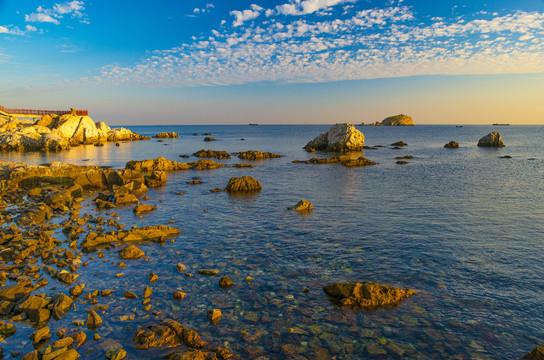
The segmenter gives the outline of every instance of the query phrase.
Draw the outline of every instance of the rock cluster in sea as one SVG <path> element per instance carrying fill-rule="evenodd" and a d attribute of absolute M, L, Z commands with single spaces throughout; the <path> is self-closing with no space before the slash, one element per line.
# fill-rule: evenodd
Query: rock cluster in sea
<path fill-rule="evenodd" d="M 149 138 L 132 132 L 124 127 L 112 129 L 103 122 L 94 122 L 89 116 L 78 116 L 70 114 L 60 116 L 46 115 L 34 122 L 26 120 L 21 120 L 14 118 L 0 117 L 0 151 L 42 151 L 47 150 L 54 151 L 65 150 L 73 146 L 84 144 L 94 144 L 111 141 L 115 142 L 122 141 L 144 140 Z"/>
<path fill-rule="evenodd" d="M 338 152 L 361 151 L 364 145 L 364 137 L 363 133 L 356 129 L 353 125 L 345 123 L 341 123 L 333 126 L 325 133 L 321 134 L 304 146 L 304 149 L 310 152 L 318 150 L 333 152 Z"/>

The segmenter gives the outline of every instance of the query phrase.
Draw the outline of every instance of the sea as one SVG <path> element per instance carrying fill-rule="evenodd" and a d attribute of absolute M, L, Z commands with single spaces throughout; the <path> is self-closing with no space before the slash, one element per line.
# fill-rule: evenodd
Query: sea
<path fill-rule="evenodd" d="M 128 161 L 161 157 L 182 162 L 198 160 L 192 154 L 201 149 L 223 150 L 232 153 L 254 150 L 277 153 L 284 157 L 257 161 L 240 160 L 236 155 L 220 162 L 229 166 L 213 170 L 169 172 L 166 186 L 149 190 L 146 204 L 157 205 L 157 211 L 139 216 L 129 206 L 98 212 L 92 202 L 94 195 L 86 196 L 81 213 L 108 217 L 115 211 L 126 228 L 165 224 L 179 228 L 182 233 L 171 241 L 138 245 L 150 260 L 128 260 L 126 268 L 118 268 L 117 249 L 103 249 L 104 257 L 84 253 L 80 259 L 89 265 L 80 271 L 79 281 L 86 284 L 85 291 L 114 289 L 113 296 L 96 299 L 110 307 L 100 315 L 105 322 L 96 330 L 102 340 L 93 340 L 94 331 L 86 329 L 88 342 L 78 349 L 83 359 L 103 359 L 108 346 L 118 342 L 132 359 L 159 358 L 169 350 L 137 350 L 132 341 L 136 329 L 156 322 L 165 316 L 197 331 L 203 339 L 228 349 L 239 359 L 517 359 L 544 341 L 544 126 L 447 126 L 381 127 L 357 126 L 365 135 L 365 145 L 378 147 L 354 154 L 377 162 L 376 166 L 346 167 L 339 164 L 305 164 L 292 161 L 331 157 L 339 154 L 305 152 L 303 146 L 331 125 L 227 125 L 173 126 L 128 126 L 130 130 L 149 136 L 174 130 L 180 138 L 106 144 L 103 148 L 90 145 L 54 153 L 0 153 L 0 160 L 39 164 L 54 161 L 123 168 Z M 366 311 L 339 307 L 331 302 L 322 288 L 330 283 L 368 281 L 418 291 L 399 305 Z M 240 197 L 209 190 L 225 187 L 231 177 L 246 176 L 259 180 L 263 191 Z M 30 352 L 32 327 L 18 323 L 16 334 L 0 343 L 8 360 L 11 352 Z M 73 319 L 85 319 L 88 305 L 77 305 L 67 317 L 49 324 L 52 333 L 62 328 L 74 329 Z M 504 140 L 504 148 L 477 148 L 478 139 L 497 129 Z M 152 287 L 151 311 L 145 311 L 141 300 L 122 298 L 126 290 L 140 295 L 146 285 Z M 313 203 L 314 210 L 305 215 L 287 209 L 303 198 Z M 208 309 L 222 309 L 222 319 L 214 325 L 205 317 Z M 68 289 L 53 280 L 40 291 L 51 294 Z M 235 282 L 229 290 L 218 287 L 219 277 L 227 275 Z M 218 276 L 197 275 L 198 269 L 219 269 Z M 184 263 L 190 276 L 176 271 L 176 263 Z M 173 300 L 173 291 L 188 293 L 182 301 Z M 459 142 L 459 149 L 443 148 L 451 140 Z M 402 140 L 408 145 L 395 150 L 390 144 Z M 241 162 L 254 164 L 253 168 L 229 167 Z M 401 166 L 395 157 L 414 156 Z M 151 271 L 159 276 L 156 283 L 147 281 Z M 186 184 L 198 176 L 203 184 Z M 204 142 L 205 132 L 217 141 Z M 56 236 L 65 240 L 60 228 Z"/>

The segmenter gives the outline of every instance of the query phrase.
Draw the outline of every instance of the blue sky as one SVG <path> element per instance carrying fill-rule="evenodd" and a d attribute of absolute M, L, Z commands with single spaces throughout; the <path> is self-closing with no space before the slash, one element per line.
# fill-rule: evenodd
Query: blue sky
<path fill-rule="evenodd" d="M 540 99 L 544 93 L 544 0 L 495 1 L 359 0 L 196 1 L 148 1 L 82 0 L 60 1 L 0 0 L 0 106 L 32 108 L 88 108 L 95 120 L 128 124 L 157 123 L 321 123 L 375 121 L 402 111 L 413 116 L 417 123 L 482 123 L 502 121 L 513 123 L 544 123 L 544 108 Z"/>

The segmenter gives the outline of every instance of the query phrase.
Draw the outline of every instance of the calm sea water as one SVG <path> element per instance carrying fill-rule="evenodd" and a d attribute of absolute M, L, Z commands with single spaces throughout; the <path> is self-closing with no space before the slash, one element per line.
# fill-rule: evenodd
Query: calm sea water
<path fill-rule="evenodd" d="M 154 322 L 139 301 L 120 298 L 125 290 L 141 293 L 150 271 L 159 275 L 152 298 L 152 307 L 198 331 L 207 340 L 217 341 L 243 358 L 286 358 L 295 354 L 313 359 L 319 352 L 339 359 L 400 358 L 516 359 L 544 341 L 544 261 L 544 127 L 518 126 L 501 127 L 473 126 L 358 127 L 364 132 L 366 145 L 388 145 L 401 139 L 409 145 L 399 151 L 387 147 L 364 151 L 364 156 L 380 164 L 362 168 L 347 168 L 338 164 L 316 165 L 296 164 L 291 161 L 332 155 L 306 153 L 301 147 L 330 126 L 162 126 L 130 127 L 132 131 L 151 136 L 162 131 L 176 131 L 181 138 L 107 145 L 103 147 L 83 146 L 68 152 L 41 154 L 2 153 L 0 159 L 36 163 L 58 160 L 78 164 L 124 167 L 126 161 L 163 157 L 183 162 L 197 159 L 179 159 L 179 155 L 209 149 L 233 152 L 252 149 L 283 154 L 283 158 L 258 161 L 252 169 L 223 168 L 209 171 L 186 171 L 169 173 L 166 187 L 150 190 L 148 204 L 158 204 L 158 210 L 139 219 L 130 207 L 114 209 L 127 227 L 164 224 L 171 220 L 182 232 L 173 243 L 141 245 L 151 260 L 129 262 L 127 269 L 119 269 L 115 250 L 106 250 L 104 259 L 90 261 L 80 278 L 88 290 L 115 288 L 115 296 L 98 300 L 110 304 L 98 333 L 104 338 L 120 342 L 133 358 L 146 359 L 166 353 L 134 350 L 132 339 L 136 327 Z M 369 312 L 340 309 L 330 303 L 321 288 L 335 281 L 370 281 L 416 290 L 419 294 L 404 301 L 400 306 Z M 210 193 L 211 189 L 224 187 L 232 176 L 250 175 L 262 183 L 263 191 L 250 197 L 237 197 L 224 193 Z M 177 262 L 185 264 L 191 274 L 202 268 L 216 268 L 233 279 L 235 286 L 227 291 L 218 287 L 218 277 L 186 276 L 175 271 Z M 20 324 L 17 334 L 4 342 L 4 349 L 30 351 L 28 336 L 33 329 Z M 499 130 L 507 147 L 500 149 L 477 148 L 477 139 L 494 130 Z M 81 349 L 86 359 L 103 358 L 104 351 L 88 329 L 89 342 Z M 304 198 L 314 204 L 314 211 L 305 217 L 285 209 Z M 209 323 L 205 313 L 210 308 L 222 308 L 223 318 L 216 326 Z M 73 328 L 67 319 L 49 323 L 52 331 L 62 327 Z M 172 292 L 181 289 L 189 295 L 181 302 L 172 301 Z M 414 155 L 407 165 L 396 165 L 395 156 Z M 86 317 L 85 306 L 81 304 L 69 319 Z M 65 290 L 53 280 L 44 293 Z M 460 143 L 460 149 L 442 148 L 451 139 Z M 194 176 L 200 176 L 204 185 L 186 185 Z M 209 132 L 216 142 L 203 142 L 203 132 Z M 82 212 L 96 212 L 88 199 Z M 136 314 L 135 320 L 121 321 L 118 316 Z M 241 162 L 234 155 L 226 164 Z M 370 355 L 375 347 L 384 354 Z M 127 274 L 119 278 L 113 276 L 120 272 Z"/>

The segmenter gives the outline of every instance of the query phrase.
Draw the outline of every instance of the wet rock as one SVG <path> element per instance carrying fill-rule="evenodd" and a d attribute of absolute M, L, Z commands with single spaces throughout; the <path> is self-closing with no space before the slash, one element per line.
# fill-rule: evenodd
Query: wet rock
<path fill-rule="evenodd" d="M 222 310 L 218 309 L 207 310 L 207 318 L 214 324 L 216 324 L 221 319 L 222 315 L 221 311 Z"/>
<path fill-rule="evenodd" d="M 85 284 L 78 284 L 71 288 L 70 288 L 69 292 L 72 296 L 76 297 L 80 296 L 83 292 L 83 290 L 85 286 Z"/>
<path fill-rule="evenodd" d="M 162 132 L 164 133 L 160 133 L 152 137 L 155 138 L 163 139 L 168 138 L 178 138 L 179 136 L 177 133 L 173 132 Z"/>
<path fill-rule="evenodd" d="M 387 351 L 380 345 L 376 343 L 369 343 L 365 345 L 365 349 L 368 355 L 373 356 L 382 356 L 387 355 Z"/>
<path fill-rule="evenodd" d="M 215 269 L 200 269 L 199 271 L 198 269 L 198 274 L 203 275 L 215 275 L 219 274 L 219 270 Z"/>
<path fill-rule="evenodd" d="M 504 147 L 504 145 L 500 133 L 496 131 L 493 132 L 488 134 L 480 139 L 479 140 L 477 146 L 482 147 Z"/>
<path fill-rule="evenodd" d="M 397 141 L 399 142 L 392 143 L 391 146 L 398 147 L 406 146 L 409 144 L 407 144 L 403 141 Z"/>
<path fill-rule="evenodd" d="M 207 150 L 202 149 L 202 150 L 195 152 L 193 155 L 200 158 L 216 158 L 220 160 L 223 159 L 229 159 L 231 158 L 229 153 L 225 151 L 221 151 Z"/>
<path fill-rule="evenodd" d="M 71 285 L 74 278 L 73 275 L 69 272 L 65 270 L 63 270 L 57 275 L 57 279 L 62 283 L 67 285 Z"/>
<path fill-rule="evenodd" d="M 40 329 L 36 330 L 32 333 L 30 337 L 32 341 L 36 344 L 37 344 L 51 337 L 50 332 L 50 328 L 46 326 Z"/>
<path fill-rule="evenodd" d="M 121 360 L 126 358 L 127 354 L 125 350 L 123 349 L 112 349 L 108 351 L 107 351 L 105 356 L 106 356 L 107 359 L 112 360 Z"/>
<path fill-rule="evenodd" d="M 161 348 L 176 347 L 184 343 L 186 345 L 193 348 L 200 348 L 205 344 L 200 339 L 199 335 L 194 331 L 187 328 L 175 321 L 170 319 L 166 319 L 159 324 L 153 324 L 145 328 L 139 328 L 136 332 L 133 339 L 137 349 L 142 349 L 142 350 L 159 347 Z"/>
<path fill-rule="evenodd" d="M 151 175 L 147 176 L 145 176 L 145 183 L 148 188 L 155 188 L 160 187 L 166 184 L 167 178 L 166 174 L 164 171 L 154 170 Z"/>
<path fill-rule="evenodd" d="M 224 276 L 220 278 L 219 282 L 219 286 L 224 289 L 228 289 L 229 288 L 233 285 L 233 281 L 227 276 Z"/>
<path fill-rule="evenodd" d="M 89 329 L 95 329 L 99 327 L 102 323 L 102 320 L 98 314 L 93 310 L 89 312 L 87 317 L 86 324 Z"/>
<path fill-rule="evenodd" d="M 400 160 L 395 163 L 398 165 L 404 165 L 409 163 L 406 161 Z"/>
<path fill-rule="evenodd" d="M 444 145 L 444 148 L 459 148 L 459 144 L 458 143 L 454 141 L 450 141 L 450 142 Z"/>
<path fill-rule="evenodd" d="M 361 157 L 353 159 L 351 157 L 344 155 L 339 156 L 331 158 L 312 158 L 309 160 L 303 161 L 297 160 L 293 161 L 294 163 L 317 164 L 324 164 L 339 163 L 345 166 L 352 167 L 357 167 L 371 165 L 376 165 L 376 163 L 368 159 L 361 156 Z"/>
<path fill-rule="evenodd" d="M 22 357 L 21 356 L 21 360 L 39 360 L 38 353 L 38 351 L 36 350 L 33 351 L 27 354 Z"/>
<path fill-rule="evenodd" d="M 134 293 L 129 291 L 125 291 L 124 296 L 126 298 L 136 299 L 139 297 Z"/>
<path fill-rule="evenodd" d="M 119 258 L 124 259 L 137 259 L 142 257 L 146 254 L 145 253 L 134 245 L 130 245 L 119 251 Z"/>
<path fill-rule="evenodd" d="M 238 156 L 240 159 L 249 160 L 259 160 L 271 158 L 280 158 L 283 156 L 269 152 L 263 152 L 251 150 L 248 151 L 240 152 Z"/>
<path fill-rule="evenodd" d="M 181 291 L 177 291 L 173 293 L 173 296 L 174 300 L 179 301 L 183 300 L 183 299 L 186 295 L 187 294 Z"/>
<path fill-rule="evenodd" d="M 341 124 L 337 124 L 331 127 L 327 133 L 323 133 L 304 146 L 304 150 L 311 151 L 320 150 L 334 152 L 339 152 L 360 151 L 364 145 L 364 135 L 351 124 L 343 123 Z"/>
<path fill-rule="evenodd" d="M 106 210 L 111 209 L 116 207 L 117 206 L 108 201 L 100 199 L 96 199 L 94 202 L 98 209 L 99 210 Z"/>
<path fill-rule="evenodd" d="M 226 187 L 226 191 L 231 192 L 256 192 L 261 191 L 262 187 L 258 181 L 251 177 L 247 176 L 240 177 L 242 178 L 235 177 L 231 178 L 228 183 Z"/>
<path fill-rule="evenodd" d="M 299 212 L 309 212 L 313 210 L 313 205 L 308 201 L 303 199 L 301 200 L 294 206 L 287 209 L 291 210 L 295 210 Z"/>
<path fill-rule="evenodd" d="M 108 244 L 112 242 L 164 242 L 166 239 L 179 234 L 181 231 L 172 227 L 164 225 L 160 225 L 156 226 L 151 226 L 145 227 L 106 233 L 107 234 L 100 235 L 96 233 L 89 233 L 82 243 L 82 248 L 91 248 L 102 245 Z"/>
<path fill-rule="evenodd" d="M 204 141 L 208 142 L 215 141 L 217 140 L 211 137 L 205 137 L 204 140 Z"/>
<path fill-rule="evenodd" d="M 396 305 L 406 298 L 416 294 L 414 290 L 404 290 L 384 285 L 367 282 L 361 283 L 335 283 L 325 286 L 324 290 L 334 303 L 344 306 L 349 306 L 355 308 L 370 309 L 382 306 L 389 306 Z"/>
<path fill-rule="evenodd" d="M 142 204 L 138 204 L 140 205 L 135 206 L 133 210 L 134 213 L 136 214 L 140 214 L 148 212 L 151 212 L 157 209 L 157 206 Z"/>
<path fill-rule="evenodd" d="M 64 316 L 70 309 L 73 303 L 73 299 L 69 297 L 62 293 L 57 293 L 53 299 L 52 314 L 53 317 L 57 320 L 58 320 Z"/>
<path fill-rule="evenodd" d="M 152 295 L 153 291 L 152 289 L 146 286 L 143 291 L 143 298 L 146 299 L 150 297 Z"/>
<path fill-rule="evenodd" d="M 179 262 L 176 266 L 177 273 L 178 272 L 184 272 L 186 269 L 185 265 L 184 265 L 180 263 Z"/>
<path fill-rule="evenodd" d="M 13 335 L 16 331 L 16 328 L 14 324 L 3 322 L 5 321 L 0 321 L 0 335 L 5 336 L 9 336 Z"/>
<path fill-rule="evenodd" d="M 4 286 L 0 287 L 0 299 L 12 302 L 17 301 L 24 297 L 24 296 L 32 291 L 32 289 L 30 288 L 25 287 L 21 285 L 6 285 L 8 286 Z"/>
<path fill-rule="evenodd" d="M 150 273 L 148 279 L 151 282 L 156 282 L 158 280 L 158 276 L 154 273 Z"/>
<path fill-rule="evenodd" d="M 222 164 L 209 160 L 201 160 L 193 162 L 185 163 L 181 163 L 173 161 L 168 160 L 163 157 L 158 157 L 160 158 L 141 161 L 129 161 L 126 165 L 126 169 L 132 170 L 149 172 L 154 171 L 168 171 L 187 170 L 191 169 L 196 170 L 215 169 L 227 165 Z"/>
<path fill-rule="evenodd" d="M 539 346 L 535 348 L 530 352 L 522 357 L 521 359 L 526 360 L 544 360 L 544 347 L 540 346 Z"/>
<path fill-rule="evenodd" d="M 84 344 L 85 344 L 87 337 L 85 333 L 86 332 L 80 331 L 79 332 L 69 335 L 73 340 L 74 347 L 77 348 L 78 348 Z"/>

